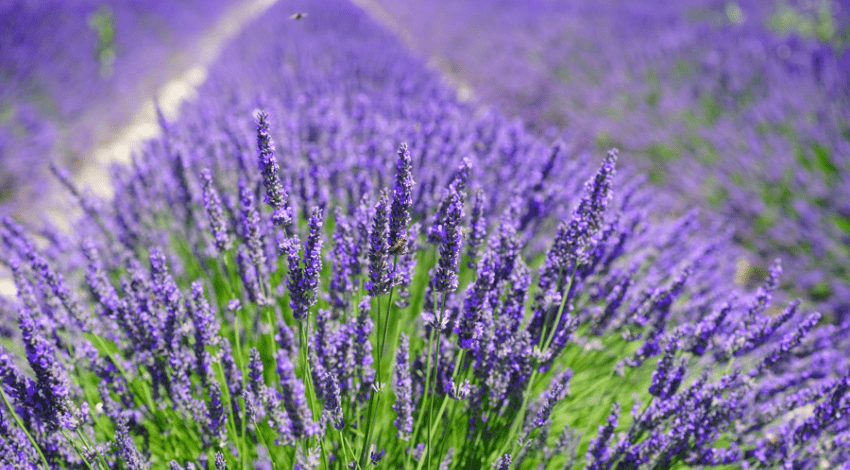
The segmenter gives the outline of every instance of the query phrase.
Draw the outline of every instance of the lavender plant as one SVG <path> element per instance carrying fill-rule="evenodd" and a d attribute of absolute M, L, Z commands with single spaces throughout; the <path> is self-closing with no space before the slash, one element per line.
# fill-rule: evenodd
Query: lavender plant
<path fill-rule="evenodd" d="M 0 223 L 4 262 L 13 272 L 19 296 L 0 308 L 2 324 L 20 325 L 0 337 L 1 463 L 14 468 L 206 468 L 210 469 L 557 468 L 819 467 L 848 461 L 848 325 L 820 325 L 819 316 L 792 304 L 777 313 L 771 300 L 779 290 L 779 264 L 756 293 L 744 292 L 733 283 L 736 251 L 726 230 L 691 213 L 675 218 L 664 212 L 666 193 L 646 186 L 632 170 L 616 170 L 619 153 L 567 157 L 567 143 L 546 144 L 495 112 L 481 113 L 457 101 L 452 92 L 361 11 L 341 1 L 313 5 L 300 22 L 288 18 L 298 3 L 283 1 L 227 48 L 196 101 L 126 165 L 114 168 L 115 197 L 82 207 L 70 237 L 51 227 L 26 227 L 6 216 Z"/>

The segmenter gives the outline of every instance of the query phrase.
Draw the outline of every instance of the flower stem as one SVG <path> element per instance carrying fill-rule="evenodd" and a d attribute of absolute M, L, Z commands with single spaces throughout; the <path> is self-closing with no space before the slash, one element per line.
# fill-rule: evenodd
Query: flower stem
<path fill-rule="evenodd" d="M 2 385 L 0 385 L 0 393 L 6 406 L 12 415 L 16 423 L 26 435 L 32 445 L 38 453 L 45 467 L 45 470 L 49 470 L 50 467 L 42 451 L 32 436 L 23 424 L 20 418 L 11 405 L 8 400 L 3 389 Z"/>
<path fill-rule="evenodd" d="M 378 407 L 380 402 L 380 393 L 382 381 L 380 358 L 379 355 L 376 368 L 377 376 L 377 387 L 374 386 L 370 397 L 370 402 L 368 414 L 369 420 L 367 427 L 366 438 L 360 453 L 359 464 L 361 468 L 365 468 L 369 450 L 375 425 L 375 421 Z M 378 329 L 380 332 L 380 321 L 381 317 L 380 304 L 380 296 L 376 299 L 377 309 L 377 315 Z"/>
<path fill-rule="evenodd" d="M 440 355 L 440 351 L 442 332 L 442 326 L 445 308 L 447 293 L 443 292 L 440 310 L 440 313 L 436 327 L 438 329 L 437 333 L 436 348 L 436 354 L 434 371 L 433 384 L 429 387 L 433 396 L 436 396 L 436 384 L 439 372 Z M 433 434 L 433 407 L 434 399 L 429 400 L 427 456 L 428 466 L 428 470 L 432 469 L 431 468 L 432 440 Z M 421 463 L 416 468 L 421 468 Z"/>

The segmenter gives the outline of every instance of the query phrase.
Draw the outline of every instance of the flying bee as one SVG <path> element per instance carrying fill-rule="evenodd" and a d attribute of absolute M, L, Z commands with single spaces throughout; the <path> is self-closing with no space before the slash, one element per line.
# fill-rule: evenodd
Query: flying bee
<path fill-rule="evenodd" d="M 390 247 L 389 252 L 390 254 L 397 255 L 403 254 L 406 250 L 407 241 L 406 237 L 401 237 Z"/>
<path fill-rule="evenodd" d="M 307 16 L 307 13 L 297 13 L 290 15 L 290 17 L 289 18 L 293 20 L 298 20 L 302 19 Z"/>

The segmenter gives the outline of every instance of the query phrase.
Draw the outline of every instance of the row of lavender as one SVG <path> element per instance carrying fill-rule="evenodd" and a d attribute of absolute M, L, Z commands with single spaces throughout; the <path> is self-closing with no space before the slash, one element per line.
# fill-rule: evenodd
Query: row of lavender
<path fill-rule="evenodd" d="M 190 50 L 198 38 L 233 0 L 135 3 L 111 0 L 87 0 L 70 2 L 13 0 L 0 7 L 0 99 L 0 200 L 15 199 L 19 204 L 43 186 L 47 163 L 52 160 L 75 166 L 101 140 L 127 121 L 147 99 L 182 66 L 174 52 L 178 50 Z"/>
<path fill-rule="evenodd" d="M 617 150 L 600 159 L 562 142 L 544 143 L 496 112 L 475 112 L 361 11 L 339 0 L 320 5 L 283 1 L 232 43 L 214 67 L 197 103 L 185 106 L 177 123 L 160 119 L 164 137 L 148 142 L 129 166 L 114 168 L 115 197 L 100 201 L 67 183 L 81 216 L 69 235 L 50 227 L 26 227 L 6 217 L 0 225 L 4 262 L 14 274 L 19 299 L 3 303 L 0 363 L 0 462 L 13 468 L 360 468 L 618 468 L 682 468 L 694 466 L 821 468 L 850 460 L 848 326 L 818 325 L 820 315 L 773 303 L 781 275 L 778 263 L 755 294 L 739 292 L 733 282 L 736 253 L 724 231 L 691 213 L 676 219 L 664 215 L 666 197 L 628 169 L 615 173 Z"/>
<path fill-rule="evenodd" d="M 693 0 L 684 2 L 606 1 L 564 2 L 538 0 L 526 2 L 456 2 L 378 2 L 410 30 L 419 50 L 440 59 L 447 69 L 465 79 L 485 103 L 496 103 L 509 115 L 521 116 L 538 134 L 560 127 L 571 129 L 579 143 L 592 147 L 616 145 L 629 150 L 635 167 L 651 169 L 654 181 L 677 190 L 686 199 L 720 211 L 735 225 L 737 239 L 755 255 L 753 262 L 766 268 L 772 258 L 782 255 L 792 269 L 794 284 L 822 306 L 830 317 L 844 318 L 850 311 L 850 251 L 847 247 L 850 236 L 850 136 L 847 125 L 850 109 L 850 9 L 841 2 L 790 2 Z"/>

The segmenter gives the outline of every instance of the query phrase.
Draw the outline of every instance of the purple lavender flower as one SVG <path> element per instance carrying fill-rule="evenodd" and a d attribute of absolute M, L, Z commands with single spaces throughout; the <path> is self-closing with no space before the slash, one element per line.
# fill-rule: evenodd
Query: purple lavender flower
<path fill-rule="evenodd" d="M 285 351 L 278 351 L 275 355 L 281 388 L 280 393 L 291 428 L 291 433 L 295 439 L 305 439 L 315 434 L 317 430 L 311 419 L 311 413 L 307 405 L 304 383 L 295 375 L 294 366 Z"/>
<path fill-rule="evenodd" d="M 216 452 L 215 455 L 215 469 L 218 470 L 226 470 L 226 460 L 224 459 L 224 455 L 220 452 Z"/>
<path fill-rule="evenodd" d="M 290 224 L 292 220 L 292 209 L 286 205 L 287 196 L 280 179 L 278 163 L 274 153 L 275 147 L 268 131 L 267 113 L 260 111 L 257 115 L 257 133 L 259 168 L 263 176 L 263 182 L 266 189 L 265 202 L 273 208 L 273 224 L 279 226 L 285 226 Z"/>
<path fill-rule="evenodd" d="M 549 421 L 552 411 L 557 403 L 564 399 L 569 391 L 569 381 L 573 376 L 572 370 L 568 368 L 564 371 L 556 376 L 539 398 L 538 405 L 534 407 L 536 416 L 533 422 L 535 427 L 541 427 Z M 529 415 L 533 414 L 530 411 Z"/>
<path fill-rule="evenodd" d="M 338 430 L 344 429 L 345 425 L 341 403 L 341 399 L 339 383 L 337 377 L 331 371 L 326 371 L 322 378 L 323 382 L 323 393 L 325 409 L 334 428 Z"/>
<path fill-rule="evenodd" d="M 222 400 L 222 392 L 220 384 L 213 379 L 210 384 L 210 400 L 208 406 L 206 426 L 209 433 L 208 438 L 213 443 L 219 443 L 224 439 L 226 432 L 227 413 Z"/>
<path fill-rule="evenodd" d="M 389 203 L 388 195 L 384 190 L 375 208 L 375 213 L 370 234 L 369 263 L 369 280 L 365 285 L 366 289 L 373 298 L 389 293 L 393 280 L 393 274 L 389 266 L 388 219 L 387 207 Z"/>
<path fill-rule="evenodd" d="M 679 367 L 676 367 L 675 360 L 676 355 L 681 346 L 679 338 L 674 336 L 667 341 L 664 350 L 664 355 L 659 359 L 657 368 L 652 375 L 652 382 L 648 390 L 650 394 L 663 399 L 669 398 L 676 390 L 681 382 L 684 372 L 684 363 L 680 363 Z"/>
<path fill-rule="evenodd" d="M 762 372 L 765 367 L 772 365 L 786 358 L 790 355 L 792 350 L 800 344 L 802 340 L 819 321 L 821 317 L 820 313 L 816 312 L 805 317 L 794 330 L 785 334 L 779 344 L 775 345 L 772 350 L 757 367 L 753 369 L 749 374 L 753 376 Z"/>
<path fill-rule="evenodd" d="M 19 310 L 19 324 L 21 331 L 21 337 L 27 356 L 27 360 L 36 377 L 36 385 L 42 404 L 37 411 L 44 422 L 53 430 L 59 426 L 74 429 L 77 425 L 70 393 L 70 382 L 63 365 L 56 359 L 54 349 L 41 333 L 30 310 L 22 306 Z"/>
<path fill-rule="evenodd" d="M 709 341 L 713 335 L 715 335 L 726 317 L 732 309 L 732 304 L 728 302 L 721 306 L 721 308 L 707 316 L 696 325 L 689 339 L 690 343 L 688 347 L 691 353 L 701 357 L 705 352 L 709 345 Z"/>
<path fill-rule="evenodd" d="M 255 423 L 265 415 L 263 406 L 266 396 L 266 387 L 263 374 L 263 363 L 257 348 L 252 348 L 249 352 L 249 361 L 246 388 L 245 406 L 246 410 L 246 420 L 251 423 Z"/>
<path fill-rule="evenodd" d="M 465 191 L 468 181 L 472 163 L 469 159 L 464 158 L 457 170 L 450 180 L 446 188 L 434 214 L 434 220 L 427 232 L 427 238 L 430 243 L 440 243 L 442 240 L 442 226 L 450 211 L 453 199 L 456 194 L 462 207 L 465 200 Z"/>
<path fill-rule="evenodd" d="M 369 337 L 373 328 L 373 323 L 369 314 L 371 298 L 365 295 L 358 307 L 358 314 L 351 329 L 351 334 L 353 345 L 354 363 L 357 368 L 358 376 L 361 381 L 361 391 L 365 394 L 374 381 L 374 370 L 372 367 L 373 362 L 372 347 Z"/>
<path fill-rule="evenodd" d="M 231 243 L 225 223 L 221 200 L 217 190 L 213 184 L 211 171 L 208 169 L 204 169 L 201 174 L 204 189 L 203 198 L 204 206 L 207 212 L 209 228 L 219 252 L 223 252 L 231 249 Z"/>
<path fill-rule="evenodd" d="M 123 462 L 125 467 L 129 470 L 148 470 L 149 464 L 143 460 L 141 453 L 138 450 L 134 441 L 129 433 L 128 424 L 128 418 L 123 414 L 116 424 L 117 424 L 115 437 L 117 452 Z"/>
<path fill-rule="evenodd" d="M 396 182 L 393 191 L 393 197 L 390 214 L 388 246 L 390 254 L 395 255 L 403 253 L 407 247 L 407 232 L 410 221 L 410 211 L 412 204 L 412 190 L 414 183 L 411 168 L 412 159 L 406 143 L 402 143 L 399 148 L 398 156 Z"/>
<path fill-rule="evenodd" d="M 438 230 L 441 236 L 440 255 L 435 277 L 435 287 L 437 292 L 454 292 L 458 286 L 458 258 L 461 244 L 459 223 L 463 213 L 462 202 L 459 195 L 456 191 L 452 191 L 449 197 L 449 201 L 445 219 L 441 220 Z"/>
<path fill-rule="evenodd" d="M 606 463 L 609 455 L 609 443 L 618 424 L 620 409 L 620 403 L 614 403 L 609 414 L 607 425 L 599 425 L 597 436 L 591 440 L 586 456 L 587 470 L 599 470 L 606 467 Z"/>
<path fill-rule="evenodd" d="M 487 297 L 494 285 L 495 277 L 495 254 L 489 248 L 483 256 L 480 269 L 476 281 L 468 287 L 462 312 L 455 326 L 455 332 L 458 336 L 458 345 L 462 348 L 475 348 L 483 330 L 483 310 L 489 307 L 486 303 Z"/>
<path fill-rule="evenodd" d="M 254 195 L 244 179 L 240 179 L 238 184 L 239 188 L 239 194 L 242 219 L 242 236 L 247 246 L 247 253 L 251 262 L 259 274 L 265 265 L 266 261 L 265 252 L 263 248 L 263 233 L 261 227 L 260 216 L 254 204 Z"/>
<path fill-rule="evenodd" d="M 467 249 L 467 255 L 468 259 L 467 266 L 471 269 L 476 269 L 478 261 L 479 252 L 485 241 L 487 226 L 484 211 L 485 197 L 482 189 L 478 188 L 475 193 L 471 215 Z"/>
<path fill-rule="evenodd" d="M 375 451 L 370 452 L 370 460 L 372 464 L 373 465 L 377 465 L 382 459 L 385 455 L 386 453 L 385 449 L 382 448 L 379 452 L 373 452 Z"/>
<path fill-rule="evenodd" d="M 210 306 L 204 295 L 203 286 L 200 281 L 196 281 L 191 284 L 192 295 L 191 302 L 189 303 L 192 322 L 195 332 L 194 340 L 195 338 L 194 348 L 196 363 L 196 370 L 201 378 L 202 384 L 206 384 L 210 374 L 210 359 L 209 354 L 206 350 L 206 346 L 217 344 L 213 341 L 218 338 L 218 325 Z"/>
<path fill-rule="evenodd" d="M 341 208 L 336 208 L 334 215 L 335 227 L 333 237 L 334 245 L 331 252 L 332 266 L 332 275 L 329 287 L 329 291 L 333 307 L 339 311 L 345 311 L 349 308 L 350 296 L 355 290 L 355 277 L 360 268 L 359 252 L 360 248 L 356 243 L 354 231 L 348 218 L 342 212 Z"/>
<path fill-rule="evenodd" d="M 501 457 L 495 465 L 498 467 L 498 470 L 510 470 L 511 464 L 511 454 L 506 454 Z"/>
<path fill-rule="evenodd" d="M 397 437 L 405 441 L 410 440 L 413 427 L 413 393 L 412 380 L 410 372 L 410 365 L 408 360 L 409 348 L 409 338 L 406 333 L 402 333 L 400 339 L 400 344 L 396 354 L 395 381 L 395 389 L 396 401 L 393 405 L 393 409 L 397 415 L 394 423 L 397 428 Z"/>
<path fill-rule="evenodd" d="M 287 279 L 287 285 L 290 295 L 290 306 L 295 320 L 302 320 L 307 317 L 310 307 L 315 304 L 322 263 L 321 257 L 323 216 L 320 208 L 316 207 L 313 211 L 309 223 L 310 232 L 304 248 L 303 257 L 298 257 L 299 247 L 299 238 L 295 235 L 278 246 L 281 254 L 287 253 L 289 264 L 289 275 Z"/>

